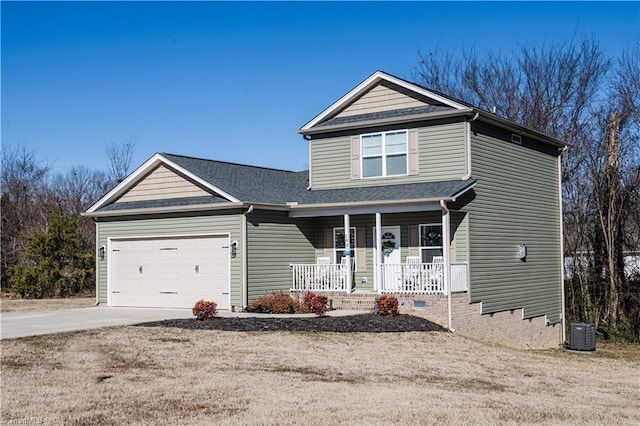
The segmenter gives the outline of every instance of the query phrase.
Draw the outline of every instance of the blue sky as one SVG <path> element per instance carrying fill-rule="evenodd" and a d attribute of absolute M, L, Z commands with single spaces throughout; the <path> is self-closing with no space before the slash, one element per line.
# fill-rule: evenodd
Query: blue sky
<path fill-rule="evenodd" d="M 106 170 L 105 145 L 132 140 L 136 143 L 134 168 L 158 151 L 294 170 L 307 167 L 307 144 L 296 130 L 379 68 L 409 80 L 417 63 L 417 51 L 435 47 L 453 51 L 474 47 L 480 53 L 489 49 L 510 53 L 523 43 L 540 44 L 585 37 L 595 37 L 608 55 L 617 56 L 640 35 L 640 2 L 544 2 L 540 3 L 508 2 L 318 3 L 118 2 L 1 2 L 2 145 L 24 146 L 59 172 L 79 163 L 93 169 Z"/>

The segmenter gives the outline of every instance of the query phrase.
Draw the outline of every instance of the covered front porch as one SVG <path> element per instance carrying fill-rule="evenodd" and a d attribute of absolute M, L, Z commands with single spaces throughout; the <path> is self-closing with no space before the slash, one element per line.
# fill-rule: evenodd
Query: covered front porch
<path fill-rule="evenodd" d="M 451 212 L 445 202 L 430 202 L 408 206 L 353 208 L 342 209 L 340 213 L 326 209 L 291 209 L 290 216 L 308 218 L 314 222 L 316 240 L 314 244 L 316 251 L 315 262 L 290 264 L 292 274 L 290 291 L 295 292 L 325 292 L 350 294 L 356 290 L 376 293 L 399 294 L 446 294 L 468 291 L 468 255 L 466 214 L 462 212 Z"/>
<path fill-rule="evenodd" d="M 376 289 L 379 293 L 400 294 L 447 294 L 448 290 L 445 280 L 444 263 L 437 262 L 421 263 L 385 263 L 378 265 Z M 322 262 L 313 264 L 292 264 L 292 286 L 291 291 L 334 292 L 341 292 L 348 293 L 357 289 L 353 269 L 349 272 L 344 261 L 339 264 Z M 467 262 L 451 262 L 450 267 L 450 280 L 451 292 L 467 292 Z M 351 274 L 351 288 L 348 282 L 348 274 Z"/>

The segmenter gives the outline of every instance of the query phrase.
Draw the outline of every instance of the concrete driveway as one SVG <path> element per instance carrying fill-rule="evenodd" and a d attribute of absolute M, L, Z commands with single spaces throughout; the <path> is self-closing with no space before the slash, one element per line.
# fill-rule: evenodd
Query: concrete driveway
<path fill-rule="evenodd" d="M 129 325 L 145 322 L 181 318 L 193 318 L 191 309 L 128 308 L 121 308 L 97 306 L 95 307 L 37 312 L 24 312 L 4 313 L 0 315 L 0 339 L 12 338 L 71 331 L 83 330 L 108 326 Z"/>

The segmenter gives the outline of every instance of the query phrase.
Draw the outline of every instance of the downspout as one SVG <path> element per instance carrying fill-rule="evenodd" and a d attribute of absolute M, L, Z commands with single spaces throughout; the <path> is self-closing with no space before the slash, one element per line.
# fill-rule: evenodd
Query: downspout
<path fill-rule="evenodd" d="M 253 211 L 254 207 L 253 205 L 250 205 L 246 211 L 242 215 L 241 223 L 243 255 L 242 256 L 242 299 L 243 309 L 246 309 L 248 306 L 248 288 L 247 267 L 248 263 L 247 256 L 247 215 Z"/>
<path fill-rule="evenodd" d="M 445 215 L 445 219 L 443 225 L 443 249 L 444 271 L 444 280 L 447 291 L 448 328 L 451 332 L 455 332 L 452 326 L 452 310 L 451 287 L 450 260 L 450 212 L 444 200 L 440 200 L 440 205 Z"/>
<path fill-rule="evenodd" d="M 562 327 L 562 339 L 561 346 L 566 342 L 566 329 L 565 282 L 564 259 L 564 242 L 563 219 L 563 208 L 562 185 L 562 154 L 567 150 L 566 146 L 562 148 L 558 157 L 558 178 L 559 216 L 560 236 L 560 270 L 561 292 L 561 311 L 562 319 L 561 323 Z"/>
<path fill-rule="evenodd" d="M 472 173 L 471 154 L 471 123 L 477 119 L 479 115 L 477 111 L 473 118 L 472 118 L 466 122 L 466 134 L 465 134 L 467 154 L 467 174 L 462 177 L 462 180 L 467 180 L 471 177 Z"/>

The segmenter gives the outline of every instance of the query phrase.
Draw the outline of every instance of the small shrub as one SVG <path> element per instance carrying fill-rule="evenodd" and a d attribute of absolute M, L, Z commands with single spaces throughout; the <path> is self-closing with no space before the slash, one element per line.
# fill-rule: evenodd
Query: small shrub
<path fill-rule="evenodd" d="M 292 298 L 289 295 L 279 292 L 272 295 L 261 298 L 251 302 L 248 310 L 252 312 L 256 312 L 280 314 L 287 314 L 308 312 L 305 306 Z"/>
<path fill-rule="evenodd" d="M 327 309 L 326 305 L 328 301 L 327 296 L 313 293 L 311 292 L 307 292 L 304 297 L 303 302 L 309 309 L 312 312 L 318 317 L 322 316 L 326 313 Z"/>
<path fill-rule="evenodd" d="M 193 315 L 199 320 L 204 320 L 214 318 L 217 313 L 217 304 L 212 301 L 199 300 L 195 304 L 192 310 Z"/>
<path fill-rule="evenodd" d="M 391 316 L 395 316 L 399 315 L 399 304 L 397 299 L 395 296 L 387 295 L 381 295 L 378 300 L 378 311 L 380 315 L 387 316 L 387 315 Z"/>

